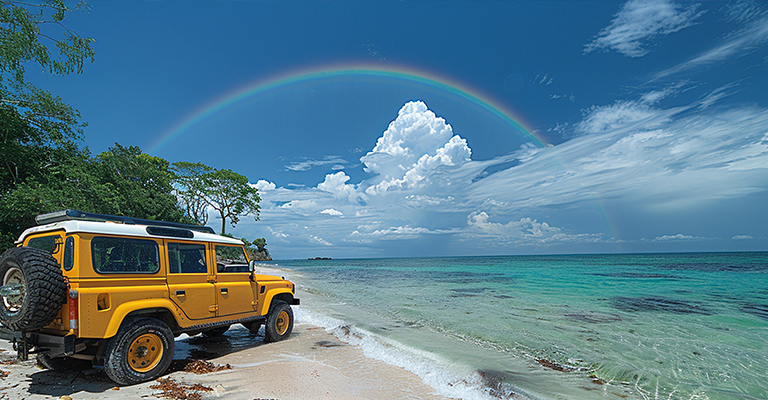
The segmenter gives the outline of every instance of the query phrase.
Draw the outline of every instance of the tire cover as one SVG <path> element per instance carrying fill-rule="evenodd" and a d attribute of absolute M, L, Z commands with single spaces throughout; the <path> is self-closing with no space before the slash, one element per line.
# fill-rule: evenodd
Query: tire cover
<path fill-rule="evenodd" d="M 6 327 L 14 331 L 31 331 L 40 329 L 51 323 L 65 302 L 67 287 L 60 267 L 52 255 L 43 250 L 29 247 L 18 247 L 9 249 L 0 256 L 0 285 L 9 284 L 21 295 L 12 295 L 0 296 L 0 321 Z"/>

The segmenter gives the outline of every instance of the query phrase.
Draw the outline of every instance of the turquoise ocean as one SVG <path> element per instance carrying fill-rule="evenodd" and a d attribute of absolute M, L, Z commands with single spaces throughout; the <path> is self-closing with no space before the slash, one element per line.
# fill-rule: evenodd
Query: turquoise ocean
<path fill-rule="evenodd" d="M 362 347 L 366 355 L 411 370 L 442 395 L 467 399 L 768 399 L 768 253 L 564 255 L 276 261 L 276 265 L 298 284 L 303 304 L 296 309 L 297 321 L 325 327 L 342 340 Z"/>

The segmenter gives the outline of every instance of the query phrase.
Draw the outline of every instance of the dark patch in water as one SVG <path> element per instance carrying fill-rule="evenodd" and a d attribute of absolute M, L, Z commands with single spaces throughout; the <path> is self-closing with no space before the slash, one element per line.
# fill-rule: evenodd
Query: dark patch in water
<path fill-rule="evenodd" d="M 665 274 L 651 273 L 644 273 L 622 272 L 615 273 L 596 273 L 592 275 L 601 276 L 621 278 L 642 279 L 688 279 L 688 278 Z"/>
<path fill-rule="evenodd" d="M 526 399 L 513 391 L 510 387 L 510 385 L 504 382 L 514 379 L 514 374 L 506 371 L 490 370 L 479 370 L 477 371 L 481 378 L 483 385 L 489 389 L 489 394 L 493 397 L 500 399 Z"/>
<path fill-rule="evenodd" d="M 478 296 L 483 293 L 492 289 L 485 287 L 481 288 L 466 288 L 450 289 L 451 294 L 450 297 L 474 297 Z"/>
<path fill-rule="evenodd" d="M 503 295 L 496 295 L 495 298 L 502 299 L 511 299 L 515 298 L 513 296 Z"/>
<path fill-rule="evenodd" d="M 661 265 L 657 266 L 660 268 L 674 270 L 678 270 L 712 272 L 761 272 L 768 271 L 768 263 L 763 263 L 759 262 L 739 265 L 735 265 L 730 263 L 716 263 L 718 262 L 704 263 L 693 262 L 691 263 L 680 263 Z"/>
<path fill-rule="evenodd" d="M 713 315 L 712 311 L 697 302 L 678 300 L 660 297 L 633 298 L 629 297 L 616 296 L 611 298 L 611 305 L 615 308 L 620 310 L 629 312 L 648 311 L 660 311 L 678 314 L 690 314 Z"/>
<path fill-rule="evenodd" d="M 620 316 L 616 314 L 601 313 L 593 312 L 586 313 L 577 313 L 565 314 L 564 316 L 570 319 L 577 321 L 591 323 L 606 323 L 617 322 L 622 320 Z"/>
<path fill-rule="evenodd" d="M 539 364 L 547 368 L 558 371 L 563 372 L 571 372 L 577 369 L 576 368 L 569 366 L 556 363 L 546 359 L 541 358 L 536 360 Z"/>
<path fill-rule="evenodd" d="M 740 311 L 756 316 L 764 320 L 768 321 L 768 305 L 755 304 L 751 304 L 747 303 L 740 307 Z"/>

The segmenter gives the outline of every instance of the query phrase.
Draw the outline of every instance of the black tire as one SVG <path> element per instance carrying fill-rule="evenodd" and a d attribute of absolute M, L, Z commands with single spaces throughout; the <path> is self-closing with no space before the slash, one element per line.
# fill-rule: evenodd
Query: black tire
<path fill-rule="evenodd" d="M 19 289 L 19 294 L 0 297 L 0 321 L 5 326 L 14 331 L 31 331 L 40 329 L 51 323 L 66 301 L 66 295 L 67 287 L 60 267 L 55 259 L 46 251 L 40 249 L 28 247 L 17 247 L 6 250 L 0 258 L 0 285 L 14 286 Z"/>
<path fill-rule="evenodd" d="M 92 367 L 92 362 L 87 360 L 78 359 L 66 357 L 60 357 L 52 358 L 43 353 L 44 354 L 38 354 L 36 358 L 39 365 L 46 369 L 57 371 L 63 371 L 67 372 L 83 370 Z"/>
<path fill-rule="evenodd" d="M 274 300 L 265 322 L 265 335 L 264 342 L 268 343 L 280 341 L 288 337 L 292 331 L 294 320 L 293 312 L 289 304 L 280 300 Z"/>
<path fill-rule="evenodd" d="M 219 327 L 207 330 L 202 332 L 204 336 L 209 337 L 217 337 L 221 336 L 226 332 L 227 332 L 231 326 L 227 325 L 225 326 Z"/>
<path fill-rule="evenodd" d="M 175 344 L 173 334 L 166 324 L 154 318 L 139 318 L 137 319 L 124 321 L 117 334 L 109 340 L 105 351 L 104 368 L 109 378 L 121 385 L 127 385 L 139 383 L 155 379 L 163 374 L 172 362 Z"/>

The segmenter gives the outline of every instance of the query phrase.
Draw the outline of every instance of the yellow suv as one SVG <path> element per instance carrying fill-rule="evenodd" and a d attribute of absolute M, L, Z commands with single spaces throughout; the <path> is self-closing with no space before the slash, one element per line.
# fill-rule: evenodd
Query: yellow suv
<path fill-rule="evenodd" d="M 174 350 L 174 337 L 183 334 L 222 335 L 232 324 L 241 323 L 255 335 L 264 324 L 264 342 L 280 341 L 290 335 L 294 320 L 291 305 L 298 305 L 294 284 L 280 277 L 257 274 L 240 240 L 217 235 L 208 227 L 147 220 L 66 210 L 37 216 L 38 225 L 23 232 L 13 248 L 7 250 L 0 258 L 0 299 L 0 323 L 13 333 L 14 346 L 22 359 L 35 352 L 39 362 L 51 369 L 68 369 L 77 363 L 90 362 L 97 368 L 102 368 L 113 381 L 126 385 L 154 379 L 164 373 L 171 363 Z"/>

